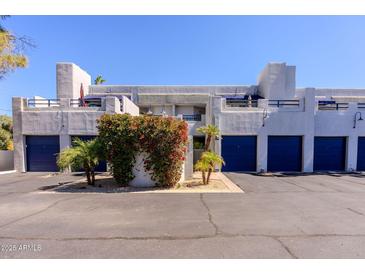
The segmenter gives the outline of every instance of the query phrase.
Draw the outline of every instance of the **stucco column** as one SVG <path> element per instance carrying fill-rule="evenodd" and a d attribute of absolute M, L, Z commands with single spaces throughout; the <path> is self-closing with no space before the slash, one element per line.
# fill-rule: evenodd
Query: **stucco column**
<path fill-rule="evenodd" d="M 26 172 L 26 162 L 25 158 L 26 158 L 25 138 L 22 134 L 22 113 L 23 109 L 24 99 L 20 97 L 13 97 L 12 100 L 13 132 L 14 155 L 14 169 L 20 172 Z"/>
<path fill-rule="evenodd" d="M 61 98 L 59 99 L 60 107 L 63 108 L 69 108 L 71 104 L 69 103 L 71 102 L 69 98 Z M 74 105 L 73 107 L 78 107 L 78 105 Z"/>
<path fill-rule="evenodd" d="M 71 147 L 71 136 L 69 135 L 64 134 L 60 134 L 59 137 L 60 148 L 60 152 L 64 149 Z M 67 173 L 71 172 L 71 168 L 69 165 L 69 168 L 63 171 L 66 173 Z"/>
<path fill-rule="evenodd" d="M 309 133 L 303 136 L 303 172 L 313 172 L 313 168 L 314 150 L 314 136 L 313 132 L 311 133 Z"/>
<path fill-rule="evenodd" d="M 346 171 L 353 171 L 357 169 L 357 157 L 358 141 L 358 137 L 352 134 L 347 138 L 347 148 L 346 167 Z"/>
<path fill-rule="evenodd" d="M 221 155 L 221 144 L 222 136 L 221 138 L 221 133 L 220 131 L 219 136 L 217 141 L 215 138 L 212 140 L 211 141 L 213 145 L 213 149 L 216 154 Z M 215 115 L 214 118 L 214 125 L 221 129 L 220 115 Z"/>
<path fill-rule="evenodd" d="M 70 135 L 62 134 L 60 136 L 59 134 L 60 147 L 60 151 L 64 150 L 63 149 L 71 147 L 71 137 Z"/>
<path fill-rule="evenodd" d="M 185 161 L 183 165 L 184 167 L 183 171 L 184 175 L 184 180 L 187 180 L 192 178 L 193 172 L 193 136 L 191 135 L 188 136 L 188 140 L 187 151 L 185 157 Z"/>
<path fill-rule="evenodd" d="M 172 116 L 176 116 L 176 106 L 174 103 L 172 106 Z"/>
<path fill-rule="evenodd" d="M 351 129 L 348 134 L 347 142 L 346 159 L 346 171 L 353 171 L 357 169 L 357 162 L 358 142 L 358 135 L 357 128 L 352 128 L 351 126 Z M 347 111 L 349 112 L 351 118 L 351 122 L 352 122 L 356 112 L 358 111 L 357 107 L 357 103 L 353 102 L 349 102 L 349 107 Z"/>
<path fill-rule="evenodd" d="M 268 136 L 266 130 L 263 130 L 258 134 L 257 139 L 257 172 L 267 172 L 267 167 L 268 147 Z"/>
<path fill-rule="evenodd" d="M 302 141 L 303 142 L 302 146 L 303 158 L 303 172 L 313 172 L 314 147 L 314 137 L 315 133 L 314 126 L 314 117 L 316 109 L 315 94 L 315 90 L 316 89 L 312 88 L 305 89 L 303 110 L 305 113 L 305 124 L 303 125 L 305 128 L 305 134 Z"/>

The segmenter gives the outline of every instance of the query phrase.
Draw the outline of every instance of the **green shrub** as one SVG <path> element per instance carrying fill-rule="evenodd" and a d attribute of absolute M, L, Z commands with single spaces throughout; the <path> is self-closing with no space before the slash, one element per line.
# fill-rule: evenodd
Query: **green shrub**
<path fill-rule="evenodd" d="M 11 133 L 1 128 L 0 129 L 0 150 L 12 150 L 13 145 Z"/>
<path fill-rule="evenodd" d="M 188 128 L 186 122 L 170 117 L 142 116 L 131 116 L 128 114 L 104 114 L 98 121 L 99 139 L 103 145 L 115 179 L 118 183 L 124 186 L 128 184 L 134 178 L 133 173 L 133 167 L 135 163 L 136 154 L 145 152 L 147 156 L 144 162 L 145 170 L 151 174 L 151 178 L 163 187 L 172 187 L 178 182 L 181 176 L 184 158 L 188 137 Z"/>
<path fill-rule="evenodd" d="M 76 169 L 83 168 L 87 177 L 87 181 L 89 185 L 95 185 L 95 168 L 98 164 L 100 159 L 102 159 L 102 146 L 98 139 L 95 139 L 87 141 L 83 141 L 77 138 L 74 142 L 74 146 L 65 149 L 61 151 L 58 155 L 57 160 L 57 164 L 60 169 L 64 170 L 71 166 L 71 168 Z"/>
<path fill-rule="evenodd" d="M 204 143 L 199 141 L 194 141 L 193 145 L 193 149 L 204 149 Z"/>
<path fill-rule="evenodd" d="M 204 126 L 197 129 L 197 132 L 202 133 L 206 135 L 206 138 L 204 150 L 206 151 L 210 151 L 210 146 L 214 138 L 219 138 L 220 132 L 218 127 L 214 125 L 209 124 L 206 126 Z"/>
<path fill-rule="evenodd" d="M 208 184 L 210 179 L 211 174 L 214 170 L 217 165 L 220 169 L 222 167 L 221 166 L 225 164 L 223 158 L 214 152 L 208 151 L 206 151 L 202 153 L 201 157 L 197 162 L 195 165 L 195 169 L 201 171 L 202 173 L 203 184 Z M 207 177 L 206 175 L 207 172 Z"/>
<path fill-rule="evenodd" d="M 6 115 L 0 115 L 0 150 L 13 150 L 13 146 L 12 133 L 13 129 L 12 122 L 12 118 Z"/>

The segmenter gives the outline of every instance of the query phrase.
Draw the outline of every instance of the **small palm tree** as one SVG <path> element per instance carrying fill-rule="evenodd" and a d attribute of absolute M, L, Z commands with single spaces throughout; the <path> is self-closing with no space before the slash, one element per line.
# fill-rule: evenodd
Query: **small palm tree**
<path fill-rule="evenodd" d="M 195 169 L 201 171 L 202 173 L 203 184 L 208 184 L 210 179 L 211 174 L 214 170 L 217 165 L 220 169 L 220 167 L 225 164 L 223 158 L 214 152 L 209 151 L 203 152 L 201 157 L 195 165 Z M 207 177 L 206 175 L 207 172 Z"/>
<path fill-rule="evenodd" d="M 100 142 L 96 139 L 91 140 L 87 141 L 83 141 L 77 138 L 73 143 L 74 145 L 73 147 L 67 148 L 61 151 L 62 152 L 58 155 L 57 164 L 61 170 L 69 169 L 70 165 L 72 169 L 78 169 L 83 168 L 86 174 L 88 185 L 95 185 L 95 173 L 94 171 L 99 162 L 102 150 Z"/>
<path fill-rule="evenodd" d="M 204 147 L 205 152 L 210 150 L 210 145 L 213 138 L 219 137 L 219 132 L 220 134 L 218 127 L 214 125 L 206 125 L 208 126 L 201 127 L 196 130 L 200 133 L 202 133 L 206 135 L 205 149 Z"/>
<path fill-rule="evenodd" d="M 97 85 L 103 84 L 106 80 L 101 76 L 103 75 L 98 75 L 94 81 L 94 84 Z"/>

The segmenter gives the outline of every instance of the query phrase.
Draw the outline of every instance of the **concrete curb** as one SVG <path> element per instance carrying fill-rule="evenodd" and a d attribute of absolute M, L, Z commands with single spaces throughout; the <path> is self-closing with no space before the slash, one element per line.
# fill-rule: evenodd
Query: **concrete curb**
<path fill-rule="evenodd" d="M 242 193 L 244 193 L 244 191 L 234 183 L 227 177 L 222 173 L 221 172 L 217 172 L 216 174 L 218 178 L 222 180 L 223 182 L 231 192 Z"/>

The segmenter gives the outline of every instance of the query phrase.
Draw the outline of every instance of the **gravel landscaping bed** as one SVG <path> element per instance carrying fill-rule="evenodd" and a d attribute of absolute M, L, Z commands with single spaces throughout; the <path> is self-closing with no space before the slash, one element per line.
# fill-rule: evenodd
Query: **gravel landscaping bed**
<path fill-rule="evenodd" d="M 118 193 L 139 192 L 162 193 L 160 192 L 169 193 L 178 193 L 195 192 L 199 193 L 210 192 L 242 192 L 242 190 L 237 187 L 226 177 L 222 174 L 217 172 L 212 174 L 209 184 L 203 185 L 200 173 L 195 173 L 192 179 L 179 183 L 173 188 L 168 189 L 157 187 L 140 188 L 134 187 L 122 187 L 117 184 L 112 176 L 107 173 L 96 175 L 96 182 L 95 186 L 88 185 L 85 178 L 80 179 L 75 177 L 75 181 L 64 184 L 52 185 L 42 187 L 39 190 L 50 192 L 69 193 Z"/>

